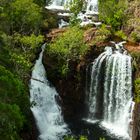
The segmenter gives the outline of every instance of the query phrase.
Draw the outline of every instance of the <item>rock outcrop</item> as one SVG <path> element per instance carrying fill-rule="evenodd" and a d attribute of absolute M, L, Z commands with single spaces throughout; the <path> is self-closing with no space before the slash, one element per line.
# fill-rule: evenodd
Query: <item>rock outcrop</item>
<path fill-rule="evenodd" d="M 85 56 L 81 58 L 80 62 L 72 61 L 69 62 L 69 66 L 70 72 L 65 78 L 60 77 L 55 70 L 55 58 L 53 59 L 45 53 L 44 55 L 43 62 L 45 66 L 47 72 L 47 76 L 49 80 L 56 88 L 61 98 L 61 102 L 59 99 L 59 101 L 62 106 L 63 113 L 66 120 L 79 118 L 83 117 L 86 111 L 85 98 L 85 87 L 86 69 L 87 65 L 91 63 L 103 50 L 106 46 L 111 45 L 109 41 L 101 42 L 99 42 L 93 45 L 92 42 L 94 40 L 96 33 L 96 28 L 92 28 L 85 31 L 84 38 L 85 42 L 89 45 L 89 49 L 90 48 L 88 52 Z M 133 121 L 133 125 L 132 140 L 139 140 L 140 138 L 140 104 L 136 103 L 134 108 L 134 112 L 133 116 L 134 120 Z M 135 53 L 136 55 L 140 54 L 140 44 L 128 43 L 124 45 L 126 50 L 127 48 L 128 52 L 128 53 L 132 54 L 133 60 L 135 60 Z M 50 34 L 48 35 L 49 39 L 52 39 L 52 41 L 60 34 L 66 31 L 64 30 L 66 29 L 59 29 L 57 30 L 52 30 Z M 139 67 L 137 70 L 134 70 L 134 80 L 138 77 L 140 76 L 140 71 L 139 73 L 140 63 L 139 65 L 140 60 L 136 60 L 137 66 Z"/>

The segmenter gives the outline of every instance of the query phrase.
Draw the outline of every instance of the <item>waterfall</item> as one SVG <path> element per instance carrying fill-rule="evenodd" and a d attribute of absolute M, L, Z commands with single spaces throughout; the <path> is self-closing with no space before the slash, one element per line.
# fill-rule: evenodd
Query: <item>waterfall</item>
<path fill-rule="evenodd" d="M 131 105 L 132 101 L 132 73 L 131 58 L 121 46 L 123 44 L 115 44 L 116 48 L 116 49 L 112 49 L 111 47 L 106 47 L 104 52 L 101 54 L 99 56 L 88 68 L 87 71 L 86 86 L 87 102 L 89 110 L 88 116 L 87 118 L 91 120 L 100 120 L 102 126 L 108 129 L 113 133 L 120 136 L 129 137 L 128 130 L 129 126 L 130 110 Z M 118 46 L 121 48 L 117 48 Z"/>
<path fill-rule="evenodd" d="M 58 95 L 58 94 L 54 88 L 50 86 L 49 82 L 46 78 L 46 74 L 45 69 L 42 63 L 42 59 L 45 46 L 44 44 L 42 47 L 42 52 L 41 52 L 38 60 L 36 60 L 36 62 L 32 72 L 32 77 L 30 81 L 30 101 L 32 105 L 31 107 L 31 111 L 32 111 L 35 118 L 38 129 L 40 133 L 39 138 L 39 140 L 60 140 L 67 132 L 66 127 L 67 127 L 63 120 L 60 107 L 57 105 L 55 97 L 56 98 L 60 97 Z"/>
<path fill-rule="evenodd" d="M 91 14 L 95 15 L 93 14 L 98 14 L 98 0 L 87 0 L 87 2 L 86 13 L 91 15 Z"/>
<path fill-rule="evenodd" d="M 69 11 L 68 7 L 67 9 L 66 7 L 71 0 L 52 0 L 51 4 L 45 7 L 46 9 L 56 12 L 60 13 L 58 12 L 62 13 L 60 12 L 65 13 Z"/>
<path fill-rule="evenodd" d="M 65 6 L 66 6 L 72 1 L 74 0 L 52 0 L 51 4 L 48 6 L 45 7 L 48 9 L 54 11 L 58 11 L 62 12 L 60 11 L 65 10 L 65 13 L 67 9 L 68 10 Z M 85 7 L 86 14 L 95 15 L 93 14 L 98 14 L 98 0 L 86 0 L 86 9 Z"/>

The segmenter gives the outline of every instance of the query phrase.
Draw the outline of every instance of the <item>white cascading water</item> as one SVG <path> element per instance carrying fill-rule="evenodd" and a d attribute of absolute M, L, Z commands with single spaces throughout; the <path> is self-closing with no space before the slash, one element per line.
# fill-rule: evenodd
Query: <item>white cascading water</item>
<path fill-rule="evenodd" d="M 94 14 L 92 15 L 97 14 L 98 14 L 98 0 L 87 0 L 86 14 L 91 14 L 89 15 Z"/>
<path fill-rule="evenodd" d="M 40 134 L 38 139 L 41 140 L 61 140 L 63 136 L 67 133 L 67 127 L 63 120 L 61 113 L 61 109 L 60 108 L 57 104 L 55 98 L 58 95 L 56 91 L 53 87 L 50 86 L 49 82 L 46 78 L 46 74 L 45 69 L 42 63 L 42 58 L 45 45 L 43 45 L 42 48 L 42 52 L 41 52 L 38 60 L 36 60 L 36 62 L 32 72 L 32 77 L 30 81 L 30 101 L 32 105 L 31 110 L 32 111 L 35 118 L 38 129 Z"/>
<path fill-rule="evenodd" d="M 104 127 L 111 131 L 110 132 L 115 134 L 126 138 L 129 139 L 129 120 L 131 116 L 130 114 L 131 114 L 130 108 L 132 103 L 132 76 L 131 57 L 125 52 L 127 51 L 122 48 L 117 48 L 120 45 L 116 44 L 117 49 L 114 50 L 110 47 L 106 47 L 104 52 L 101 54 L 99 56 L 92 64 L 93 65 L 89 68 L 88 69 L 88 74 L 90 71 L 90 78 L 87 78 L 87 83 L 86 94 L 88 95 L 88 99 L 87 101 L 89 109 L 88 119 L 93 120 L 101 120 L 101 127 Z"/>
<path fill-rule="evenodd" d="M 68 6 L 68 2 L 69 3 L 73 0 L 52 0 L 51 4 L 48 6 L 45 7 L 50 10 L 57 9 L 58 9 L 58 11 L 62 9 L 66 9 L 64 8 L 67 4 Z M 87 5 L 86 3 L 86 9 L 85 9 L 87 14 L 98 14 L 98 0 L 86 0 Z"/>
<path fill-rule="evenodd" d="M 53 11 L 60 12 L 67 12 L 68 10 L 65 6 L 69 4 L 67 3 L 71 0 L 52 0 L 50 5 L 46 6 L 46 9 Z"/>

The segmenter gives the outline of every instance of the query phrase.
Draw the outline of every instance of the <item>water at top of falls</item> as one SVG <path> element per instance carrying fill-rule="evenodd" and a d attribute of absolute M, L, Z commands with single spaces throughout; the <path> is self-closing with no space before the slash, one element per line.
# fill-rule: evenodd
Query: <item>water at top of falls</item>
<path fill-rule="evenodd" d="M 46 9 L 53 11 L 59 12 L 57 11 L 62 12 L 67 12 L 70 10 L 67 8 L 66 7 L 70 1 L 71 0 L 52 0 L 52 3 L 50 5 L 46 6 Z"/>
<path fill-rule="evenodd" d="M 65 7 L 73 0 L 52 0 L 52 3 L 48 6 L 45 7 L 48 9 L 54 11 L 67 11 L 68 10 L 69 12 L 69 9 Z M 98 0 L 86 0 L 86 10 L 85 8 L 86 14 L 91 15 L 98 14 Z"/>
<path fill-rule="evenodd" d="M 58 95 L 58 94 L 55 89 L 56 88 L 51 87 L 48 80 L 46 78 L 46 74 L 45 69 L 42 63 L 42 58 L 45 45 L 43 45 L 42 48 L 42 52 L 41 52 L 38 60 L 36 60 L 36 62 L 32 72 L 32 77 L 30 81 L 30 101 L 32 105 L 31 109 L 35 118 L 37 126 L 40 132 L 39 137 L 40 140 L 61 140 L 63 136 L 67 133 L 67 127 L 63 120 L 63 118 L 61 114 L 61 110 L 59 106 L 57 104 L 55 99 Z"/>
<path fill-rule="evenodd" d="M 116 135 L 121 136 L 127 139 L 129 139 L 129 122 L 130 118 L 132 118 L 130 109 L 132 102 L 132 74 L 131 57 L 125 53 L 124 47 L 123 49 L 121 45 L 125 42 L 121 42 L 123 43 L 114 44 L 119 48 L 112 49 L 111 47 L 106 47 L 104 52 L 101 54 L 99 56 L 92 64 L 89 71 L 90 73 L 91 78 L 87 78 L 87 83 L 86 94 L 88 94 L 87 104 L 88 104 L 89 111 L 88 116 L 87 118 L 91 120 L 97 120 L 97 119 L 101 121 L 101 127 L 107 128 L 110 132 Z"/>
<path fill-rule="evenodd" d="M 98 14 L 98 0 L 87 0 L 86 14 L 92 15 L 97 14 Z"/>

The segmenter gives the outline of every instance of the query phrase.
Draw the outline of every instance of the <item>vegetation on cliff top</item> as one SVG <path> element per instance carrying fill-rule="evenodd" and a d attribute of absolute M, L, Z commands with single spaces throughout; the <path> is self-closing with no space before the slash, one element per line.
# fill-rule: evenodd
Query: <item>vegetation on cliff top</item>
<path fill-rule="evenodd" d="M 83 36 L 83 30 L 78 27 L 71 27 L 64 33 L 57 38 L 56 37 L 55 41 L 49 44 L 46 49 L 46 54 L 53 59 L 55 59 L 56 65 L 56 73 L 61 76 L 64 77 L 68 74 L 69 70 L 69 63 L 72 61 L 79 61 L 81 57 L 85 54 L 88 49 L 88 46 L 84 43 Z"/>
<path fill-rule="evenodd" d="M 128 1 L 126 0 L 104 0 L 106 1 L 102 0 L 99 0 L 99 16 L 100 20 L 104 22 L 106 24 L 111 25 L 111 26 L 114 30 L 118 30 L 121 29 L 122 25 L 123 26 L 127 19 L 126 12 L 127 7 L 128 5 Z"/>

